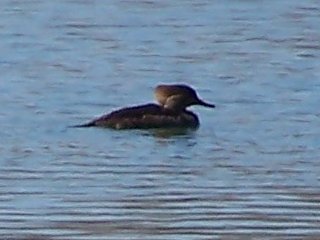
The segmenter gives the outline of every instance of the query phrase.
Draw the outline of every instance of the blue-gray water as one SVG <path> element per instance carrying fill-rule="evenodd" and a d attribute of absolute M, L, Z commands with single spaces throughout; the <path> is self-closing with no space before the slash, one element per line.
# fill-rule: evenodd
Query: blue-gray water
<path fill-rule="evenodd" d="M 320 89 L 320 8 L 318 0 L 257 1 L 241 0 L 219 1 L 199 0 L 195 1 L 67 0 L 47 1 L 1 0 L 0 5 L 0 74 L 0 239 L 42 239 L 46 240 L 99 239 L 314 239 L 320 239 L 320 115 L 319 111 Z M 148 131 L 115 131 L 104 129 L 70 129 L 66 126 L 85 122 L 101 114 L 123 106 L 152 102 L 152 88 L 160 83 L 186 83 L 195 87 L 202 98 L 217 105 L 214 111 L 197 107 L 192 108 L 201 118 L 201 127 L 195 132 L 170 136 Z"/>

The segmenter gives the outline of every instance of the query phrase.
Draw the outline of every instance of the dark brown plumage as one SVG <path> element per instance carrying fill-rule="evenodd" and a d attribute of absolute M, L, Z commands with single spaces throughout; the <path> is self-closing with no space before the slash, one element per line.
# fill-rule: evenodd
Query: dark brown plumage
<path fill-rule="evenodd" d="M 212 108 L 216 107 L 212 104 L 207 103 L 198 98 L 197 94 L 192 88 L 185 85 L 159 85 L 155 90 L 156 99 L 161 105 L 153 104 L 149 104 L 124 108 L 102 116 L 86 124 L 74 126 L 75 127 L 103 127 L 117 129 L 140 129 L 163 128 L 197 128 L 199 125 L 199 120 L 196 114 L 190 111 L 186 110 L 186 107 L 193 105 L 200 105 Z"/>

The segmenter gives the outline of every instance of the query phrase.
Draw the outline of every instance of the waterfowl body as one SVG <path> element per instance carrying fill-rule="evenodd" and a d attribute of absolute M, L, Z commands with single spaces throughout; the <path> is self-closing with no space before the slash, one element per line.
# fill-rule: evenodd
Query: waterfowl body
<path fill-rule="evenodd" d="M 124 108 L 117 110 L 102 116 L 86 124 L 75 126 L 78 127 L 104 127 L 116 129 L 140 129 L 163 128 L 197 128 L 199 125 L 199 120 L 196 114 L 186 109 L 188 106 L 195 105 L 199 105 L 211 108 L 216 107 L 212 104 L 209 104 L 198 98 L 198 97 L 194 89 L 186 85 L 158 85 L 155 90 L 155 97 L 159 104 L 148 104 Z"/>

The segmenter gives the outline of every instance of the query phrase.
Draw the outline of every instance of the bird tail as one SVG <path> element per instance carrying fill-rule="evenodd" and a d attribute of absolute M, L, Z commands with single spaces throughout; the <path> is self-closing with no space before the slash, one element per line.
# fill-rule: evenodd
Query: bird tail
<path fill-rule="evenodd" d="M 70 126 L 72 128 L 80 128 L 91 127 L 95 126 L 95 122 L 93 121 L 88 123 L 76 125 Z"/>

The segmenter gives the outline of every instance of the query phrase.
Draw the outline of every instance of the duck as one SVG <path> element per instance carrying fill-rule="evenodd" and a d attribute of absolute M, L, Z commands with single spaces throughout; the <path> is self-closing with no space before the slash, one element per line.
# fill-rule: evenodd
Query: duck
<path fill-rule="evenodd" d="M 193 87 L 183 84 L 163 84 L 156 86 L 154 94 L 157 103 L 150 103 L 142 105 L 127 107 L 123 108 L 101 116 L 83 124 L 72 126 L 75 127 L 98 127 L 109 128 L 118 130 L 123 129 L 142 129 L 190 128 L 195 129 L 199 127 L 200 123 L 198 116 L 187 108 L 191 106 L 197 105 L 209 108 L 215 108 L 215 104 L 208 103 L 199 98 Z"/>

